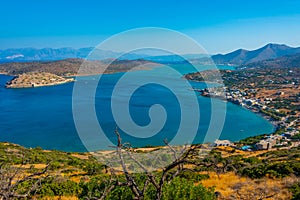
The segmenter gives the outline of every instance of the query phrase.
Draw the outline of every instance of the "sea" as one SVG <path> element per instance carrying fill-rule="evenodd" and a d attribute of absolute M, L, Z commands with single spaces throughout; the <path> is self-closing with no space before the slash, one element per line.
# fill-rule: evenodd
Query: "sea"
<path fill-rule="evenodd" d="M 164 145 L 164 139 L 171 141 L 175 138 L 182 123 L 192 124 L 187 122 L 196 122 L 195 117 L 198 112 L 200 117 L 196 128 L 184 126 L 184 133 L 177 139 L 177 143 L 192 143 L 213 142 L 215 138 L 236 141 L 251 136 L 274 132 L 274 126 L 262 117 L 240 106 L 217 99 L 212 100 L 201 96 L 190 88 L 202 88 L 215 86 L 214 84 L 198 82 L 188 82 L 182 78 L 182 75 L 195 71 L 211 69 L 211 66 L 199 65 L 196 69 L 186 64 L 174 64 L 169 66 L 160 66 L 154 67 L 150 70 L 142 70 L 109 74 L 104 74 L 100 76 L 84 76 L 76 78 L 76 82 L 53 86 L 21 89 L 6 89 L 4 84 L 13 77 L 6 75 L 0 75 L 0 141 L 13 143 L 33 148 L 38 147 L 51 150 L 60 150 L 70 152 L 84 152 L 92 150 L 104 150 L 112 148 L 101 143 L 101 139 L 96 139 L 84 136 L 84 132 L 78 130 L 74 117 L 73 109 L 81 103 L 80 98 L 74 103 L 73 89 L 75 84 L 86 84 L 93 83 L 97 84 L 94 101 L 92 106 L 95 110 L 98 124 L 107 140 L 116 143 L 116 136 L 114 132 L 117 126 L 124 142 L 129 142 L 133 147 L 155 146 Z M 82 123 L 91 129 L 89 115 L 82 110 L 78 119 L 84 118 Z M 147 126 L 155 121 L 163 127 L 156 129 L 154 134 L 147 131 Z M 141 129 L 131 129 L 127 127 L 122 128 L 128 117 Z M 163 109 L 163 115 L 150 113 L 152 105 L 160 105 L 159 110 Z M 216 129 L 213 137 L 206 135 L 214 131 L 214 120 L 221 123 L 222 129 Z M 212 103 L 219 105 L 226 105 L 226 110 L 212 110 Z M 199 107 L 194 106 L 184 99 L 188 99 L 192 96 L 196 98 Z M 127 83 L 117 85 L 119 90 L 115 91 L 116 84 L 127 76 Z M 216 66 L 220 69 L 226 69 L 235 70 L 232 66 Z M 116 107 L 118 116 L 111 110 L 113 100 Z M 127 85 L 134 85 L 137 89 L 134 91 Z M 82 96 L 82 104 L 91 103 L 86 101 Z M 224 125 L 222 121 L 222 117 L 218 118 L 219 115 L 224 115 Z M 149 80 L 146 84 L 142 85 L 143 80 Z M 166 85 L 157 84 L 162 80 Z M 126 112 L 126 105 L 129 111 L 129 117 Z M 216 116 L 213 120 L 212 113 Z M 121 106 L 117 107 L 119 101 Z M 122 115 L 124 113 L 124 121 Z"/>

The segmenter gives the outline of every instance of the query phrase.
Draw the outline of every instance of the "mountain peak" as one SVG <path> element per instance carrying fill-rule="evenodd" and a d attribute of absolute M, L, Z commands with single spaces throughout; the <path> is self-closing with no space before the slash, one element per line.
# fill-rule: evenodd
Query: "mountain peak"
<path fill-rule="evenodd" d="M 288 46 L 284 44 L 268 43 L 270 44 L 268 44 L 261 48 L 264 49 L 270 48 L 273 49 L 291 49 L 293 48 Z"/>
<path fill-rule="evenodd" d="M 288 55 L 292 55 L 298 53 L 300 53 L 300 47 L 296 48 L 290 47 L 284 44 L 280 44 L 270 43 L 258 49 L 250 51 L 242 49 L 240 49 L 224 55 L 219 54 L 212 57 L 216 64 L 228 64 L 241 65 L 264 60 L 273 59 L 283 56 Z"/>

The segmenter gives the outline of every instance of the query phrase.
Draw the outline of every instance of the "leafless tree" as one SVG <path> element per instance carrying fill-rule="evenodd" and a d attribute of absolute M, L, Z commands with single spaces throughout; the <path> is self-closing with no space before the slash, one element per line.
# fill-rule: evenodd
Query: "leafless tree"
<path fill-rule="evenodd" d="M 37 172 L 32 173 L 28 174 L 24 169 L 22 165 L 20 166 L 14 166 L 9 164 L 1 163 L 0 166 L 0 200 L 21 199 L 29 198 L 29 197 L 39 189 L 42 179 L 44 178 L 47 171 L 49 167 L 48 163 L 45 168 Z M 30 185 L 26 191 L 20 192 L 19 187 L 22 183 L 26 182 L 30 180 Z"/>
<path fill-rule="evenodd" d="M 115 131 L 117 138 L 117 145 L 114 147 L 119 158 L 120 164 L 125 177 L 125 181 L 120 181 L 116 173 L 115 169 L 111 167 L 110 170 L 111 175 L 108 186 L 104 191 L 99 199 L 102 200 L 115 188 L 124 186 L 129 187 L 133 194 L 135 199 L 139 200 L 143 199 L 147 189 L 151 184 L 156 190 L 156 199 L 159 200 L 162 198 L 164 184 L 172 182 L 171 181 L 183 171 L 194 171 L 190 168 L 186 168 L 184 164 L 196 165 L 198 164 L 195 160 L 190 158 L 194 155 L 197 155 L 197 150 L 201 149 L 201 145 L 197 145 L 186 147 L 181 149 L 180 154 L 178 154 L 174 148 L 170 146 L 167 140 L 164 141 L 165 145 L 173 152 L 173 161 L 169 164 L 161 169 L 159 175 L 158 174 L 147 169 L 131 152 L 132 149 L 129 143 L 123 143 L 120 135 L 117 128 Z M 141 168 L 146 178 L 143 185 L 138 185 L 134 177 L 134 173 L 129 170 L 124 159 L 124 155 L 126 155 L 136 164 Z M 89 198 L 92 199 L 97 199 L 95 198 Z"/>

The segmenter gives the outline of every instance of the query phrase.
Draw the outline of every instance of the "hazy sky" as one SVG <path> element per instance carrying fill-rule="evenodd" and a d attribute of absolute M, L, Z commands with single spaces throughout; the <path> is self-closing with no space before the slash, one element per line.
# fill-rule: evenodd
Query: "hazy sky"
<path fill-rule="evenodd" d="M 190 36 L 200 43 L 209 53 L 228 52 L 240 48 L 252 49 L 260 47 L 268 43 L 283 43 L 293 46 L 300 46 L 300 0 L 294 0 L 202 0 L 187 0 L 183 1 L 169 0 L 126 0 L 76 0 L 49 0 L 37 1 L 29 0 L 25 1 L 3 0 L 0 5 L 0 16 L 1 20 L 0 29 L 0 49 L 22 47 L 76 47 L 74 48 L 93 46 L 112 35 L 129 29 L 143 27 L 160 27 L 173 29 L 184 33 Z"/>

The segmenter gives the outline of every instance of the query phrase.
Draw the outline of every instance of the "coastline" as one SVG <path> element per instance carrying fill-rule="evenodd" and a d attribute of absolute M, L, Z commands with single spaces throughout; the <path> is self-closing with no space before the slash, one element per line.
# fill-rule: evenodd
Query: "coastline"
<path fill-rule="evenodd" d="M 10 89 L 32 88 L 39 87 L 43 87 L 50 86 L 59 85 L 71 82 L 74 82 L 74 78 L 66 78 L 49 73 L 25 73 L 14 77 L 9 81 L 5 83 L 5 88 Z"/>
<path fill-rule="evenodd" d="M 193 87 L 193 90 L 203 97 L 208 97 L 223 100 L 238 105 L 255 114 L 261 117 L 274 127 L 273 134 L 284 134 L 290 137 L 299 132 L 300 125 L 299 122 L 299 102 L 298 98 L 299 84 L 298 82 L 286 81 L 297 79 L 299 76 L 299 70 L 291 70 L 287 67 L 279 67 L 271 71 L 267 68 L 260 68 L 256 69 L 252 68 L 247 70 L 242 70 L 222 71 L 222 77 L 225 82 L 225 86 L 206 86 L 206 88 L 201 88 Z M 197 73 L 190 73 L 184 76 L 186 79 L 196 82 L 204 82 L 203 77 L 210 77 L 213 81 L 215 77 L 213 73 L 209 71 L 203 74 Z M 282 76 L 278 76 L 278 74 L 282 74 Z"/>
<path fill-rule="evenodd" d="M 29 87 L 14 86 L 10 86 L 12 87 L 6 85 L 5 88 L 10 89 L 16 89 L 31 88 L 46 87 L 54 86 L 59 85 L 60 85 L 64 84 L 69 83 L 76 81 L 74 79 L 72 80 L 67 80 L 63 82 L 59 82 L 51 84 L 46 84 L 42 85 L 44 84 L 39 85 L 35 85 L 31 87 L 27 86 Z"/>
<path fill-rule="evenodd" d="M 250 107 L 252 106 L 243 105 L 235 103 L 231 100 L 223 97 L 213 96 L 208 95 L 203 93 L 200 89 L 200 91 L 197 89 L 193 89 L 198 92 L 199 92 L 201 96 L 208 98 L 214 98 L 228 102 L 239 106 L 248 110 L 257 115 L 258 115 L 266 120 L 271 124 L 273 125 L 274 129 L 275 130 L 271 133 L 270 134 L 274 133 L 278 127 L 281 122 L 282 124 L 282 121 L 276 121 L 271 117 L 262 112 L 261 112 L 255 108 Z"/>
<path fill-rule="evenodd" d="M 278 128 L 279 123 L 281 123 L 281 121 L 276 121 L 271 117 L 267 115 L 262 112 L 257 111 L 253 110 L 253 108 L 246 106 L 244 106 L 238 105 L 250 111 L 255 114 L 260 116 L 266 120 L 271 124 L 273 125 L 275 129 Z M 231 103 L 233 102 L 229 101 L 227 101 Z"/>

